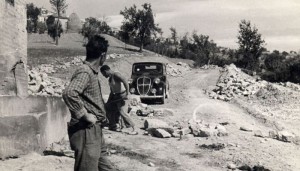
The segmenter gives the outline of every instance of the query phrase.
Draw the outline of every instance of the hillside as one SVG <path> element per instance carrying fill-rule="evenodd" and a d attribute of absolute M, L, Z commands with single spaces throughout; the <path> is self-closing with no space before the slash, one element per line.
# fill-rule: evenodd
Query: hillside
<path fill-rule="evenodd" d="M 219 171 L 227 170 L 274 171 L 300 171 L 300 148 L 299 110 L 300 86 L 295 84 L 275 84 L 266 82 L 246 74 L 239 69 L 232 65 L 221 68 L 214 66 L 208 66 L 196 69 L 177 64 L 177 62 L 191 63 L 191 61 L 158 56 L 150 52 L 138 53 L 123 49 L 123 43 L 114 38 L 106 36 L 111 46 L 107 63 L 111 67 L 129 77 L 132 63 L 140 61 L 155 61 L 169 63 L 168 76 L 170 83 L 170 97 L 164 105 L 150 104 L 147 109 L 157 111 L 147 116 L 139 116 L 134 113 L 130 113 L 138 129 L 138 135 L 129 135 L 124 132 L 115 132 L 104 130 L 106 141 L 108 145 L 109 158 L 120 170 L 141 171 Z M 29 55 L 28 63 L 31 68 L 40 68 L 37 72 L 46 73 L 50 71 L 47 76 L 65 81 L 69 79 L 72 72 L 80 62 L 84 54 L 75 54 L 76 50 L 84 52 L 79 41 L 81 37 L 77 35 L 65 35 L 64 40 L 67 44 L 55 47 L 48 42 L 43 45 L 34 45 L 33 39 L 43 40 L 43 36 L 33 38 L 29 38 L 29 51 L 35 49 L 41 52 L 49 50 L 53 51 L 47 56 L 39 56 L 33 53 Z M 31 154 L 20 158 L 3 161 L 0 166 L 0 170 L 22 171 L 31 170 L 46 171 L 50 170 L 71 171 L 74 163 L 73 158 L 62 156 L 44 156 L 37 154 Z M 156 138 L 143 129 L 145 120 L 156 119 L 165 122 L 178 133 L 169 138 Z M 68 139 L 53 145 L 53 151 L 58 152 L 53 154 L 60 154 L 64 149 L 68 149 Z M 107 83 L 102 76 L 104 94 L 108 93 Z M 64 53 L 56 56 L 54 51 Z M 68 44 L 70 40 L 75 41 Z M 69 57 L 67 51 L 70 51 Z"/>

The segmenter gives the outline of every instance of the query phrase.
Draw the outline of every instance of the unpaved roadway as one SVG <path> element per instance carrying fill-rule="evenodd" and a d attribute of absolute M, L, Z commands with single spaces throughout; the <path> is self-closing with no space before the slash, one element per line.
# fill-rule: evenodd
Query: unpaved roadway
<path fill-rule="evenodd" d="M 272 129 L 269 128 L 235 104 L 212 99 L 205 95 L 203 90 L 215 85 L 219 76 L 219 69 L 202 70 L 197 68 L 187 72 L 181 77 L 170 77 L 170 97 L 164 105 L 151 105 L 155 108 L 167 108 L 173 111 L 173 114 L 169 113 L 156 118 L 163 120 L 171 124 L 179 123 L 184 127 L 188 127 L 188 121 L 192 119 L 209 123 L 227 123 L 226 128 L 229 136 L 219 137 L 215 136 L 206 138 L 194 137 L 190 133 L 181 139 L 177 138 L 172 138 L 162 139 L 144 135 L 144 130 L 138 129 L 139 135 L 128 135 L 123 133 L 113 132 L 105 130 L 105 135 L 106 141 L 109 146 L 109 150 L 114 152 L 109 157 L 114 164 L 121 170 L 140 171 L 183 171 L 187 170 L 196 171 L 211 171 L 228 170 L 227 166 L 232 163 L 238 166 L 246 164 L 250 166 L 261 165 L 271 170 L 280 171 L 295 171 L 300 170 L 300 153 L 299 146 L 291 143 L 287 143 L 268 138 L 255 137 L 252 132 L 247 132 L 239 130 L 240 126 L 249 127 L 255 130 L 261 130 L 265 133 Z M 7 171 L 45 171 L 54 170 L 71 171 L 72 169 L 74 160 L 72 158 L 52 156 L 41 156 L 37 154 L 31 154 L 24 157 L 0 162 L 0 170 Z M 198 147 L 203 144 L 212 144 L 219 143 L 226 145 L 224 149 L 218 150 L 205 149 Z M 138 127 L 142 129 L 145 118 L 137 116 L 132 116 Z"/>

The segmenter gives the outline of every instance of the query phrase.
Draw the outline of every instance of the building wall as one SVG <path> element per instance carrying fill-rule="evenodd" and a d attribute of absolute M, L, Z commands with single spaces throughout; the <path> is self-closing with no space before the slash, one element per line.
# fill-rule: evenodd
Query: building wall
<path fill-rule="evenodd" d="M 32 151 L 41 152 L 53 142 L 58 142 L 67 135 L 67 123 L 70 119 L 70 114 L 68 109 L 61 97 L 30 96 L 24 99 L 12 96 L 0 96 L 0 160 L 10 156 L 17 156 L 28 153 Z"/>
<path fill-rule="evenodd" d="M 16 87 L 14 75 L 12 71 L 13 66 L 19 61 L 22 60 L 26 66 L 27 62 L 27 43 L 26 20 L 26 15 L 25 0 L 0 0 L 0 38 L 1 36 L 0 43 L 0 95 L 12 95 L 16 94 Z M 26 72 L 26 67 L 24 68 L 24 72 Z"/>

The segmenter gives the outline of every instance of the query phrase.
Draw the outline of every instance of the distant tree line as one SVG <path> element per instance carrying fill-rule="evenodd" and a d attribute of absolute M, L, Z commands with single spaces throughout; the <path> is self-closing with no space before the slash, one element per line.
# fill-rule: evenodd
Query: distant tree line
<path fill-rule="evenodd" d="M 195 63 L 195 67 L 199 67 L 208 64 L 222 66 L 227 65 L 232 63 L 239 67 L 244 71 L 251 74 L 255 73 L 261 76 L 265 80 L 273 82 L 284 82 L 288 81 L 300 83 L 300 54 L 295 52 L 280 52 L 276 50 L 271 53 L 264 47 L 265 43 L 261 35 L 256 27 L 252 25 L 250 21 L 242 20 L 238 26 L 238 34 L 237 36 L 238 50 L 220 47 L 207 35 L 200 34 L 195 31 L 191 33 L 186 33 L 180 37 L 175 27 L 170 28 L 170 35 L 166 38 L 162 36 L 162 31 L 155 22 L 155 16 L 153 13 L 151 4 L 145 3 L 138 9 L 136 4 L 119 12 L 124 18 L 120 31 L 116 32 L 107 24 L 107 18 L 99 19 L 91 17 L 86 18 L 80 33 L 87 39 L 96 34 L 108 34 L 118 38 L 125 42 L 125 49 L 127 44 L 138 46 L 140 52 L 144 49 L 150 50 L 156 53 L 173 58 L 192 59 Z M 36 16 L 40 15 L 40 10 L 32 4 L 27 4 L 27 11 L 28 20 L 27 29 L 28 32 L 38 32 L 40 29 Z M 48 33 L 54 40 L 58 37 L 62 31 L 61 24 L 55 21 L 55 17 L 49 17 L 46 22 Z"/>

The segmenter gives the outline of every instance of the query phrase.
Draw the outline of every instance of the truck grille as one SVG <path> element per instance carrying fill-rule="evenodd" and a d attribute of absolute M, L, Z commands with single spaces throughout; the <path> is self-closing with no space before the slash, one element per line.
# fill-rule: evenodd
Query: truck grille
<path fill-rule="evenodd" d="M 151 86 L 151 79 L 148 77 L 142 76 L 144 77 L 139 77 L 137 80 L 137 89 L 139 94 L 142 95 L 147 95 L 150 90 Z"/>

